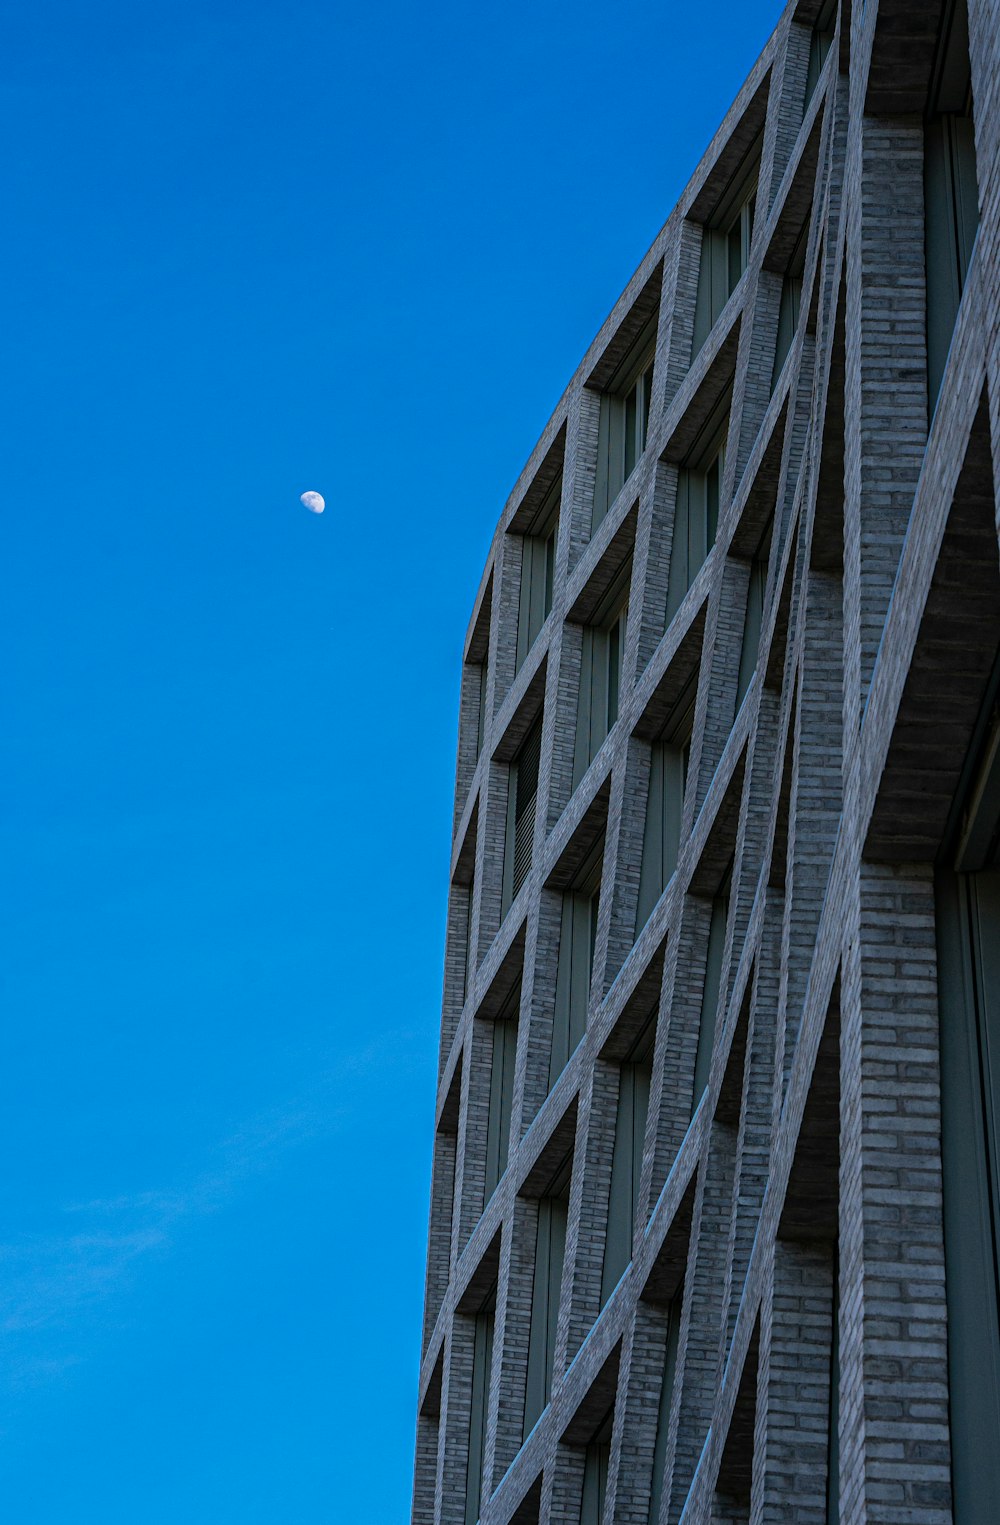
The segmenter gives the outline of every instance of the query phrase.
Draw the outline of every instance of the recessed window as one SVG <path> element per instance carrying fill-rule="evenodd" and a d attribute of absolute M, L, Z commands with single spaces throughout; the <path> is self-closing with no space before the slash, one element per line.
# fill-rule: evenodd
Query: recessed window
<path fill-rule="evenodd" d="M 813 28 L 811 39 L 804 102 L 808 105 L 814 93 L 832 44 L 835 31 L 837 10 L 837 0 L 825 0 Z"/>
<path fill-rule="evenodd" d="M 773 528 L 773 519 L 768 524 L 757 550 L 750 564 L 746 606 L 737 689 L 737 711 L 742 703 L 757 665 L 763 616 L 764 600 Z"/>
<path fill-rule="evenodd" d="M 760 148 L 758 143 L 734 178 L 703 233 L 694 326 L 693 355 L 701 349 L 748 265 L 755 215 Z"/>
<path fill-rule="evenodd" d="M 809 229 L 809 218 L 807 217 L 800 232 L 782 283 L 774 364 L 772 371 L 771 389 L 773 393 L 789 353 L 799 325 L 805 260 Z"/>
<path fill-rule="evenodd" d="M 509 1149 L 521 986 L 519 981 L 505 1000 L 493 1024 L 493 1035 L 489 1108 L 486 1147 L 484 1201 L 488 1203 L 506 1169 Z"/>
<path fill-rule="evenodd" d="M 950 10 L 940 44 L 925 131 L 925 214 L 929 407 L 933 410 L 941 383 L 979 221 L 978 188 L 968 41 L 968 19 L 965 4 L 960 0 Z"/>
<path fill-rule="evenodd" d="M 540 714 L 527 734 L 510 768 L 501 906 L 501 914 L 505 915 L 521 887 L 531 867 L 542 732 L 542 718 Z"/>
<path fill-rule="evenodd" d="M 607 1486 L 614 1409 L 613 1405 L 585 1449 L 580 1525 L 602 1525 Z"/>
<path fill-rule="evenodd" d="M 516 669 L 519 670 L 538 636 L 552 607 L 556 542 L 562 483 L 561 473 L 548 490 L 530 528 L 523 537 L 521 576 L 516 649 Z"/>
<path fill-rule="evenodd" d="M 554 1084 L 586 1031 L 599 908 L 604 842 L 603 836 L 588 854 L 576 877 L 574 886 L 563 894 L 559 951 L 550 1064 L 550 1088 Z"/>
<path fill-rule="evenodd" d="M 577 787 L 617 719 L 628 610 L 629 587 L 631 564 L 621 570 L 602 599 L 591 624 L 584 626 L 581 661 L 581 672 L 574 757 L 573 788 Z"/>
<path fill-rule="evenodd" d="M 630 348 L 601 398 L 598 444 L 598 456 L 591 531 L 596 531 L 634 469 L 645 448 L 648 430 L 654 363 L 656 323 L 654 319 L 643 331 Z"/>
<path fill-rule="evenodd" d="M 694 1071 L 692 1115 L 700 1102 L 708 1084 L 717 1023 L 717 1011 L 720 997 L 723 960 L 730 903 L 731 865 L 712 903 L 698 1039 Z"/>
<path fill-rule="evenodd" d="M 545 1196 L 539 1200 L 526 1379 L 524 1429 L 525 1436 L 530 1432 L 548 1403 L 551 1390 L 565 1248 L 572 1163 L 571 1153 L 556 1174 Z"/>
<path fill-rule="evenodd" d="M 961 834 L 949 868 L 937 876 L 938 990 L 940 1009 L 942 1135 L 948 1350 L 955 1522 L 976 1522 L 1000 1518 L 1000 1453 L 995 1443 L 1000 1424 L 1000 1229 L 996 1207 L 1000 1199 L 1000 807 L 1000 729 L 994 724 L 963 804 Z"/>
<path fill-rule="evenodd" d="M 714 409 L 678 474 L 677 497 L 670 557 L 666 618 L 668 624 L 676 613 L 715 541 L 719 519 L 728 427 L 729 397 Z"/>
<path fill-rule="evenodd" d="M 654 1013 L 620 1069 L 615 1138 L 613 1151 L 607 1228 L 601 1290 L 602 1307 L 610 1296 L 632 1258 L 632 1247 L 637 1224 L 644 1138 L 649 1105 L 655 1025 Z"/>
<path fill-rule="evenodd" d="M 694 712 L 694 694 L 690 691 L 678 706 L 661 739 L 652 745 L 636 922 L 637 933 L 644 927 L 676 867 L 680 839 L 684 794 L 686 786 Z"/>
<path fill-rule="evenodd" d="M 466 1481 L 465 1525 L 474 1525 L 479 1518 L 483 1478 L 483 1468 L 494 1338 L 496 1291 L 495 1286 L 487 1296 L 479 1313 L 475 1315 L 468 1463 Z"/>

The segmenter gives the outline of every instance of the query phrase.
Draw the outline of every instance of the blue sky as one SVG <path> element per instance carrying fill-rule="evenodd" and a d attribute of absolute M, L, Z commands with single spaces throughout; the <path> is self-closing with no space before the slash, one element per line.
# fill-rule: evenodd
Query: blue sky
<path fill-rule="evenodd" d="M 660 226 L 779 15 L 780 5 L 524 4 L 348 7 L 328 1 L 41 4 L 8 16 L 0 75 L 6 166 L 5 312 L 6 770 L 0 1213 L 0 1510 L 25 1525 L 300 1525 L 404 1521 L 408 1514 L 461 641 L 486 551 L 506 496 L 581 355 Z M 298 505 L 307 487 L 328 498 L 322 519 Z"/>

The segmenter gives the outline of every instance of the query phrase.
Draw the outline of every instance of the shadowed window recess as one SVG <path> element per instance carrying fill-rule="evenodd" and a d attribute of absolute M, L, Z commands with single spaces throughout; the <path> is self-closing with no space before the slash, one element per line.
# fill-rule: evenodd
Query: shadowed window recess
<path fill-rule="evenodd" d="M 617 575 L 602 599 L 592 621 L 583 628 L 580 683 L 574 753 L 573 788 L 578 785 L 617 719 L 627 622 L 631 565 L 627 564 Z"/>
<path fill-rule="evenodd" d="M 505 915 L 531 869 L 542 732 L 542 717 L 540 714 L 533 723 L 510 767 L 501 904 L 501 916 Z"/>
<path fill-rule="evenodd" d="M 661 738 L 652 745 L 636 918 L 636 933 L 641 932 L 676 869 L 680 839 L 683 808 L 690 754 L 697 675 L 691 681 L 668 722 Z"/>
<path fill-rule="evenodd" d="M 937 400 L 979 222 L 978 189 L 968 37 L 968 18 L 964 0 L 956 0 L 946 8 L 925 126 L 925 200 L 928 381 L 931 412 Z"/>
<path fill-rule="evenodd" d="M 614 1410 L 612 1406 L 585 1449 L 580 1525 L 602 1525 L 606 1495 Z"/>
<path fill-rule="evenodd" d="M 631 346 L 601 397 L 599 424 L 597 469 L 593 507 L 592 532 L 596 531 L 631 474 L 645 448 L 648 430 L 655 353 L 656 321 L 653 317 Z"/>
<path fill-rule="evenodd" d="M 768 522 L 749 567 L 746 610 L 737 685 L 736 707 L 738 711 L 746 694 L 757 665 L 759 651 L 768 568 L 773 532 L 773 517 Z"/>
<path fill-rule="evenodd" d="M 1000 1518 L 1000 1449 L 1000 1227 L 1000 720 L 994 718 L 961 812 L 962 822 L 950 866 L 938 871 L 937 894 L 945 1230 L 953 1484 L 955 1525 L 973 1525 Z"/>
<path fill-rule="evenodd" d="M 522 539 L 522 559 L 516 647 L 516 670 L 520 669 L 541 630 L 552 607 L 555 557 L 562 483 L 561 473 L 547 491 L 535 517 Z"/>
<path fill-rule="evenodd" d="M 754 225 L 761 144 L 758 139 L 751 147 L 703 231 L 694 324 L 693 355 L 698 354 L 747 268 Z"/>
<path fill-rule="evenodd" d="M 692 1115 L 697 1108 L 708 1084 L 717 1023 L 725 943 L 729 912 L 732 869 L 731 863 L 712 902 L 706 957 L 705 974 L 694 1073 L 692 1103 Z"/>
<path fill-rule="evenodd" d="M 486 1147 L 484 1203 L 488 1203 L 506 1169 L 509 1149 L 521 987 L 520 980 L 506 998 L 493 1024 L 493 1034 L 489 1106 Z"/>
<path fill-rule="evenodd" d="M 667 624 L 672 619 L 715 542 L 719 519 L 722 482 L 729 420 L 730 397 L 726 395 L 713 409 L 678 471 L 677 494 L 671 547 L 666 612 Z"/>
<path fill-rule="evenodd" d="M 529 1433 L 548 1403 L 551 1389 L 565 1247 L 573 1152 L 569 1152 L 556 1172 L 545 1195 L 539 1200 L 527 1363 L 524 1427 L 524 1436 Z"/>
<path fill-rule="evenodd" d="M 590 851 L 575 878 L 573 886 L 563 894 L 559 952 L 553 1021 L 549 1084 L 554 1084 L 586 1031 L 599 908 L 604 846 L 603 835 Z"/>
<path fill-rule="evenodd" d="M 620 1068 L 619 1085 L 601 1292 L 601 1306 L 607 1301 L 632 1258 L 632 1248 L 638 1217 L 644 1139 L 649 1106 L 656 1015 L 654 1011 Z"/>
<path fill-rule="evenodd" d="M 465 1525 L 474 1525 L 479 1518 L 483 1478 L 483 1467 L 494 1337 L 496 1298 L 495 1285 L 488 1294 L 475 1318 L 468 1460 L 466 1487 Z"/>

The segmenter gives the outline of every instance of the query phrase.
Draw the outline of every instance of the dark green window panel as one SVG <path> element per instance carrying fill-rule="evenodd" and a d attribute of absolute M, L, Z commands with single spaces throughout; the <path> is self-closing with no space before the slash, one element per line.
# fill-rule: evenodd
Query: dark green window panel
<path fill-rule="evenodd" d="M 617 719 L 624 649 L 627 627 L 630 565 L 618 574 L 596 613 L 593 623 L 583 628 L 580 684 L 574 752 L 573 789 L 577 787 Z"/>
<path fill-rule="evenodd" d="M 666 615 L 667 625 L 676 613 L 715 541 L 719 520 L 722 478 L 724 473 L 729 401 L 727 396 L 715 410 L 685 463 L 679 468 L 676 504 L 670 555 Z"/>
<path fill-rule="evenodd" d="M 565 1245 L 572 1160 L 571 1155 L 561 1168 L 547 1195 L 539 1200 L 526 1381 L 524 1436 L 530 1432 L 548 1403 L 551 1390 Z"/>
<path fill-rule="evenodd" d="M 602 1525 L 605 1505 L 610 1457 L 610 1448 L 613 1414 L 613 1407 L 586 1448 L 585 1453 L 580 1521 L 580 1525 Z"/>
<path fill-rule="evenodd" d="M 930 405 L 932 412 L 941 383 L 978 226 L 978 189 L 968 45 L 968 20 L 964 4 L 955 4 L 949 17 L 938 62 L 938 72 L 925 131 L 925 210 L 928 384 Z"/>
<path fill-rule="evenodd" d="M 592 521 L 592 533 L 600 525 L 646 448 L 653 378 L 656 320 L 646 326 L 625 357 L 601 398 L 598 443 L 598 453 Z"/>
<path fill-rule="evenodd" d="M 664 1363 L 659 1395 L 657 1424 L 651 1485 L 650 1521 L 658 1521 L 663 1489 L 671 1404 L 679 1339 L 682 1296 L 682 1287 L 677 1292 L 669 1307 L 667 1318 L 667 1330 Z"/>
<path fill-rule="evenodd" d="M 1000 732 L 995 727 L 964 813 L 965 825 L 952 870 L 939 873 L 937 889 L 944 1205 L 954 1525 L 972 1525 L 1000 1519 L 1000 1279 L 1000 897 Z"/>
<path fill-rule="evenodd" d="M 552 609 L 556 542 L 562 479 L 560 475 L 548 490 L 528 533 L 523 536 L 521 578 L 516 649 L 516 670 L 520 669 Z"/>
<path fill-rule="evenodd" d="M 772 527 L 770 523 L 760 545 L 750 565 L 745 619 L 737 686 L 737 711 L 741 705 L 757 667 L 772 533 Z"/>
<path fill-rule="evenodd" d="M 837 5 L 835 0 L 825 0 L 813 29 L 811 40 L 805 92 L 805 105 L 807 106 L 815 91 L 833 40 L 836 22 Z"/>
<path fill-rule="evenodd" d="M 486 1147 L 484 1202 L 488 1203 L 506 1169 L 508 1159 L 518 1030 L 518 1014 L 521 990 L 519 983 L 507 999 L 493 1026 L 491 1078 Z"/>
<path fill-rule="evenodd" d="M 637 1223 L 644 1138 L 649 1105 L 652 1065 L 652 1023 L 648 1035 L 637 1047 L 638 1053 L 621 1065 L 615 1138 L 609 1197 L 608 1219 L 601 1287 L 601 1305 L 607 1301 L 632 1258 L 632 1247 Z"/>
<path fill-rule="evenodd" d="M 680 705 L 680 717 L 668 727 L 667 738 L 652 745 L 636 920 L 636 934 L 642 930 L 675 870 L 677 862 L 693 720 L 693 696 Z"/>
<path fill-rule="evenodd" d="M 501 904 L 501 916 L 505 915 L 531 868 L 543 718 L 539 716 L 530 729 L 510 769 Z"/>
<path fill-rule="evenodd" d="M 716 1029 L 725 943 L 729 909 L 729 875 L 712 904 L 704 984 L 694 1073 L 692 1115 L 697 1108 L 708 1084 Z"/>
<path fill-rule="evenodd" d="M 791 348 L 798 327 L 800 316 L 802 288 L 802 275 L 785 275 L 783 282 L 779 310 L 778 330 L 771 388 L 773 392 Z"/>
<path fill-rule="evenodd" d="M 599 905 L 604 843 L 602 839 L 591 852 L 578 877 L 577 885 L 563 894 L 559 954 L 554 1009 L 549 1084 L 554 1084 L 586 1031 Z"/>
<path fill-rule="evenodd" d="M 466 1492 L 465 1525 L 474 1525 L 479 1518 L 483 1479 L 483 1467 L 495 1323 L 495 1289 L 489 1296 L 483 1310 L 476 1315 L 475 1322 L 469 1440 Z"/>
<path fill-rule="evenodd" d="M 694 326 L 693 356 L 699 352 L 748 265 L 755 215 L 757 180 L 760 149 L 758 143 L 752 151 L 752 163 L 748 169 L 745 164 L 736 175 L 716 212 L 703 230 Z"/>

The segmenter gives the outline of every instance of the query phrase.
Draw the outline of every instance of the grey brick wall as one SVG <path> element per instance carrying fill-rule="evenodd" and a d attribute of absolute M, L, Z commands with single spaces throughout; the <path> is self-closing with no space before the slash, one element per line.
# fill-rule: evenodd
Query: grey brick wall
<path fill-rule="evenodd" d="M 996 597 L 1000 431 L 1000 47 L 995 0 L 969 0 L 981 222 L 940 398 L 928 425 L 922 115 L 940 0 L 841 2 L 835 38 L 815 91 L 805 99 L 815 0 L 791 3 L 671 215 L 582 361 L 500 516 L 464 651 L 413 1512 L 417 1525 L 465 1524 L 474 1306 L 495 1277 L 497 1302 L 480 1515 L 483 1525 L 578 1525 L 588 1427 L 614 1411 L 603 1525 L 827 1523 L 831 1456 L 841 1521 L 943 1525 L 952 1520 L 933 865 L 1000 627 Z M 603 1309 L 600 1298 L 621 1062 L 651 1011 L 656 1037 L 632 1262 Z M 601 389 L 648 313 L 659 311 L 647 449 L 596 533 L 591 533 Z M 698 681 L 677 867 L 644 929 L 635 927 L 651 746 L 693 673 Z M 551 1401 L 527 1438 L 523 1426 L 538 1198 L 569 1147 L 574 1164 Z M 549 1068 L 563 893 L 596 838 L 604 836 L 602 891 L 586 1035 L 550 1090 Z M 716 401 L 732 388 L 717 540 L 672 621 L 665 620 L 679 466 Z M 631 558 L 631 589 L 618 718 L 577 789 L 571 779 L 584 623 L 618 566 Z M 760 144 L 760 178 L 750 263 L 700 352 L 691 355 L 703 226 L 754 141 Z M 552 612 L 520 671 L 514 673 L 523 526 L 559 466 L 563 473 Z M 503 918 L 500 899 L 510 761 L 539 709 L 543 725 L 532 869 Z M 493 1013 L 519 977 L 521 997 L 508 1169 L 484 1203 Z M 733 878 L 708 1089 L 691 1115 L 712 904 L 730 860 Z M 756 675 L 736 710 L 750 558 L 774 516 Z M 807 211 L 810 218 L 799 328 L 779 377 L 773 377 L 782 271 Z M 664 1432 L 657 1429 L 671 1298 L 680 1318 Z M 659 1511 L 650 1513 L 656 1451 L 664 1460 Z M 478 744 L 481 683 L 487 722 Z"/>

